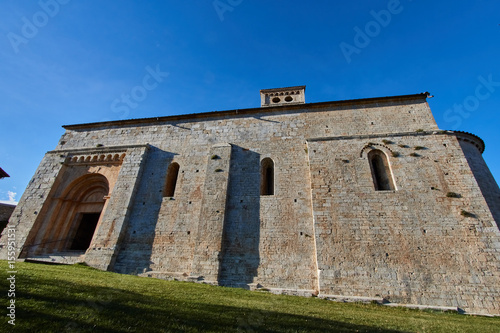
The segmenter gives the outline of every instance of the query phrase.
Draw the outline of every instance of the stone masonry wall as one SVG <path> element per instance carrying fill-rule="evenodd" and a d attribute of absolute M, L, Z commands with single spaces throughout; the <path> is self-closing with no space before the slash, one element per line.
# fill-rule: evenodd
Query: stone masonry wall
<path fill-rule="evenodd" d="M 313 141 L 309 142 L 315 220 L 321 292 L 325 294 L 382 297 L 392 302 L 457 307 L 473 312 L 483 312 L 486 308 L 495 313 L 499 312 L 500 291 L 482 287 L 500 284 L 499 256 L 500 250 L 500 233 L 470 170 L 460 144 L 454 135 L 415 133 L 411 135 L 388 136 L 373 138 L 348 138 Z M 397 191 L 375 191 L 370 168 L 366 155 L 370 149 L 380 149 L 388 155 Z M 460 198 L 448 197 L 449 191 L 458 194 Z M 470 212 L 474 217 L 461 216 L 462 211 Z M 391 144 L 384 144 L 381 140 L 390 140 Z M 399 153 L 399 157 L 393 157 L 392 152 Z"/>
<path fill-rule="evenodd" d="M 472 144 L 461 139 L 459 142 L 464 153 L 468 164 L 481 191 L 481 193 L 496 221 L 498 228 L 500 228 L 500 189 L 480 153 Z"/>
<path fill-rule="evenodd" d="M 63 166 L 62 163 L 66 158 L 56 154 L 46 154 L 42 160 L 34 175 L 23 194 L 10 219 L 7 228 L 5 228 L 0 239 L 0 259 L 7 259 L 6 235 L 5 231 L 9 228 L 15 229 L 16 239 L 16 254 L 20 255 L 23 250 L 28 250 L 24 246 L 39 214 L 42 211 L 44 203 L 50 192 L 53 191 L 53 186 L 56 180 L 57 175 Z"/>
<path fill-rule="evenodd" d="M 120 171 L 117 182 L 102 214 L 101 221 L 97 228 L 91 244 L 85 256 L 85 261 L 90 265 L 104 270 L 113 269 L 117 257 L 127 230 L 135 197 L 142 179 L 142 175 L 149 146 L 146 145 L 127 149 L 126 156 Z"/>
<path fill-rule="evenodd" d="M 379 297 L 395 302 L 461 307 L 467 311 L 499 314 L 499 271 L 498 188 L 486 170 L 477 147 L 451 132 L 439 132 L 423 94 L 398 98 L 310 104 L 221 112 L 199 115 L 69 126 L 54 152 L 46 155 L 9 223 L 18 229 L 21 248 L 66 160 L 61 157 L 73 151 L 97 149 L 124 150 L 126 154 L 112 193 L 106 204 L 101 223 L 84 260 L 98 268 L 169 279 L 194 280 L 253 289 L 262 287 L 287 293 Z M 375 191 L 367 153 L 376 148 L 387 154 L 396 187 L 396 191 Z M 274 161 L 274 195 L 260 195 L 260 164 L 265 157 Z M 174 162 L 180 165 L 174 197 L 164 196 L 168 166 Z M 5 254 L 3 237 L 0 241 L 0 257 Z M 459 194 L 458 198 L 447 197 L 448 191 Z M 461 215 L 462 211 L 469 212 L 471 217 Z"/>

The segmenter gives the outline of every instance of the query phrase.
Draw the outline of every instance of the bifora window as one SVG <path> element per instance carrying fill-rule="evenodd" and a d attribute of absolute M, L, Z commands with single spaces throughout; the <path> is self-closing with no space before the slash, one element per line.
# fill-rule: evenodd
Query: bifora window
<path fill-rule="evenodd" d="M 270 158 L 264 158 L 261 163 L 261 187 L 260 189 L 261 195 L 274 195 L 274 163 L 272 159 Z"/>
<path fill-rule="evenodd" d="M 368 159 L 370 164 L 375 190 L 380 191 L 395 190 L 393 179 L 386 154 L 380 150 L 372 150 L 368 155 Z"/>

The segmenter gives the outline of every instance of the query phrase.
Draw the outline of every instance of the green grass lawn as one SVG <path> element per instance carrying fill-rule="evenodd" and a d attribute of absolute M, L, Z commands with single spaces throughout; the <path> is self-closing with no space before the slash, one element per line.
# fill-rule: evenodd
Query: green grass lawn
<path fill-rule="evenodd" d="M 240 289 L 217 287 L 200 284 L 159 280 L 99 271 L 82 265 L 66 266 L 25 263 L 16 263 L 16 324 L 14 329 L 7 322 L 7 298 L 3 296 L 1 332 L 206 332 L 500 332 L 500 318 L 477 317 L 448 313 L 440 313 L 387 307 L 375 305 L 337 303 L 320 299 L 273 295 L 266 292 L 252 292 Z M 0 260 L 0 292 L 5 296 L 9 290 L 7 278 L 7 262 Z"/>

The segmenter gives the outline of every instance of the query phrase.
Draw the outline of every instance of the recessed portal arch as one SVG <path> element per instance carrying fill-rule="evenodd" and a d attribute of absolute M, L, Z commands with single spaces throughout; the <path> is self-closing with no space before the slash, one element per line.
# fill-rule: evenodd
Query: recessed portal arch
<path fill-rule="evenodd" d="M 54 253 L 68 251 L 72 251 L 85 252 L 90 245 L 105 205 L 106 198 L 109 194 L 109 183 L 106 177 L 100 174 L 95 173 L 82 176 L 73 181 L 62 192 L 61 197 L 53 199 L 53 208 L 45 221 L 44 234 L 40 243 L 36 245 L 37 249 L 37 253 Z"/>

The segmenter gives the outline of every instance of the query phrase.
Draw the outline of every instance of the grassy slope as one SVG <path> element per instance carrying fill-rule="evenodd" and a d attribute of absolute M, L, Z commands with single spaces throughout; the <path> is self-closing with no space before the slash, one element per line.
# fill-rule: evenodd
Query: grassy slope
<path fill-rule="evenodd" d="M 436 313 L 398 308 L 397 309 L 373 305 L 335 303 L 319 299 L 272 295 L 264 292 L 251 292 L 239 289 L 223 288 L 191 283 L 165 281 L 98 271 L 85 266 L 63 266 L 17 263 L 16 300 L 17 314 L 15 331 L 40 332 L 199 332 L 324 332 L 328 331 L 355 332 L 500 332 L 500 318 L 476 317 L 445 313 Z M 7 263 L 0 260 L 0 293 L 5 294 L 8 289 L 6 277 Z M 0 324 L 0 331 L 8 331 L 7 317 L 2 313 L 3 320 Z M 4 296 L 3 305 L 7 304 Z"/>

